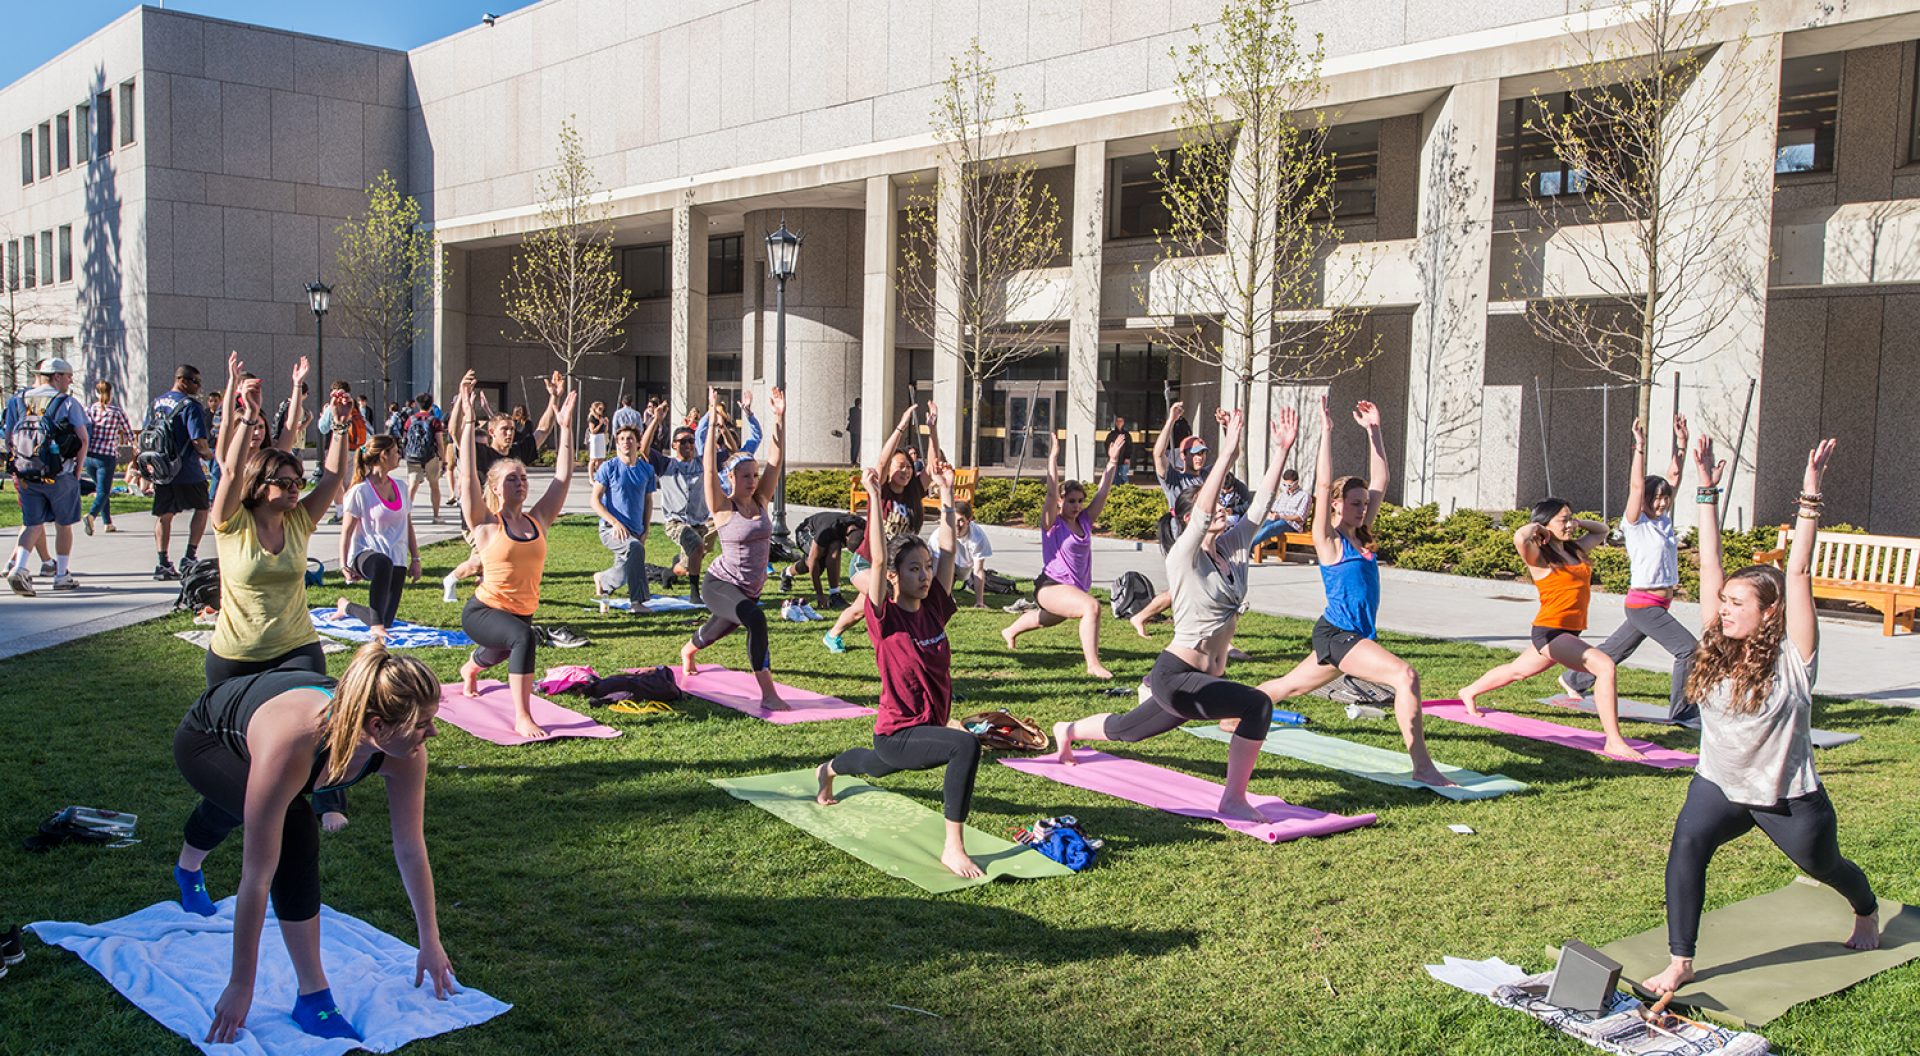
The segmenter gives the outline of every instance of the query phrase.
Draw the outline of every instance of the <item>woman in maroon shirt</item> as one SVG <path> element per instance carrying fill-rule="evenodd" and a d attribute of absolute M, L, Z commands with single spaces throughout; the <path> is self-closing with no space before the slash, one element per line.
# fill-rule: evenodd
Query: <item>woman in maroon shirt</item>
<path fill-rule="evenodd" d="M 864 590 L 864 613 L 882 684 L 872 749 L 852 748 L 817 767 L 820 805 L 833 805 L 833 778 L 844 773 L 880 777 L 900 771 L 946 767 L 944 789 L 945 845 L 940 862 L 956 875 L 973 878 L 984 874 L 964 848 L 964 832 L 981 751 L 974 735 L 948 724 L 951 700 L 951 649 L 945 625 L 957 609 L 951 593 L 955 553 L 952 467 L 942 466 L 935 473 L 941 504 L 941 521 L 936 536 L 938 560 L 924 538 L 909 533 L 886 542 L 882 517 L 867 518 L 868 545 L 875 561 Z M 881 480 L 877 467 L 864 471 L 869 494 L 879 495 Z"/>

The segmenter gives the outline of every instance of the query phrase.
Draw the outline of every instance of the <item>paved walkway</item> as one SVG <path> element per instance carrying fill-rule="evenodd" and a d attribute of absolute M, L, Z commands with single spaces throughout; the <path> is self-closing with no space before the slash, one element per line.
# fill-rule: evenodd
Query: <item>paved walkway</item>
<path fill-rule="evenodd" d="M 80 590 L 25 599 L 0 591 L 0 660 L 169 613 L 178 585 L 151 581 L 154 554 L 149 514 L 118 517 L 119 534 L 76 535 L 73 566 L 80 576 Z M 1518 651 L 1524 648 L 1536 597 L 1526 584 L 1387 569 L 1382 570 L 1384 588 L 1379 624 L 1388 630 Z M 1920 708 L 1920 635 L 1881 636 L 1878 621 L 1824 618 L 1818 690 L 1824 694 Z M 1304 563 L 1265 564 L 1251 570 L 1254 610 L 1312 620 L 1322 612 L 1324 598 L 1317 569 Z M 1104 586 L 1124 570 L 1139 570 L 1161 587 L 1165 582 L 1162 558 L 1155 544 L 1099 538 L 1094 545 L 1097 585 Z M 986 526 L 995 553 L 990 566 L 1016 577 L 1030 577 L 1040 569 L 1038 534 L 1032 530 Z M 1598 642 L 1623 621 L 1620 596 L 1595 593 L 1588 639 Z M 309 550 L 331 570 L 337 566 L 338 528 L 321 526 Z M 1669 671 L 1667 655 L 1651 642 L 1627 662 L 1632 668 Z M 441 526 L 417 525 L 422 546 L 458 535 L 450 513 Z M 586 512 L 590 485 L 576 477 L 567 512 Z M 1679 602 L 1674 614 L 1690 627 L 1698 626 L 1698 606 Z M 796 506 L 789 510 L 792 525 L 815 510 Z M 10 545 L 14 529 L 0 531 Z M 212 553 L 210 537 L 202 550 Z"/>

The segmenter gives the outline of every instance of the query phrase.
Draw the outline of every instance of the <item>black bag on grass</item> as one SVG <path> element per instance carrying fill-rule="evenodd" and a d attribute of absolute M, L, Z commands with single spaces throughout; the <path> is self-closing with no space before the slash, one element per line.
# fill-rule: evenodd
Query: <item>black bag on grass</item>
<path fill-rule="evenodd" d="M 209 558 L 196 561 L 189 570 L 182 575 L 179 595 L 176 601 L 176 608 L 197 613 L 209 608 L 218 610 L 221 604 L 219 567 L 217 559 Z"/>
<path fill-rule="evenodd" d="M 1111 590 L 1112 610 L 1116 618 L 1129 619 L 1143 609 L 1156 594 L 1151 583 L 1141 572 L 1129 570 L 1120 574 L 1115 580 Z"/>

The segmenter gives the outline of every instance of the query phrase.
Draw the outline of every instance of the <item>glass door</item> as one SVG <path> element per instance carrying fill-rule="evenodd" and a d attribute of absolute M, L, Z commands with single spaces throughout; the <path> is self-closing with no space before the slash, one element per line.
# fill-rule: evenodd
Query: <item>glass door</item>
<path fill-rule="evenodd" d="M 1019 386 L 1015 384 L 1007 386 L 1004 397 L 1006 441 L 1004 463 L 1009 466 L 1040 464 L 1053 453 L 1057 415 L 1062 403 L 1063 387 L 1046 385 L 1034 386 Z"/>

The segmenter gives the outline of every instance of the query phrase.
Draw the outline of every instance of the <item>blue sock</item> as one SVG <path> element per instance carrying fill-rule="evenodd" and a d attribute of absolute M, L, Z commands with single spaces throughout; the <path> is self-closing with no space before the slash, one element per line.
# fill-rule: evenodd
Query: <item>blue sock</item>
<path fill-rule="evenodd" d="M 299 995 L 291 1014 L 298 1026 L 309 1035 L 325 1038 L 344 1038 L 360 1041 L 365 1040 L 353 1027 L 336 1005 L 329 989 L 323 989 L 314 993 Z"/>
<path fill-rule="evenodd" d="M 176 866 L 172 872 L 179 888 L 182 906 L 186 911 L 208 917 L 216 916 L 217 910 L 207 892 L 202 871 L 187 871 Z"/>

